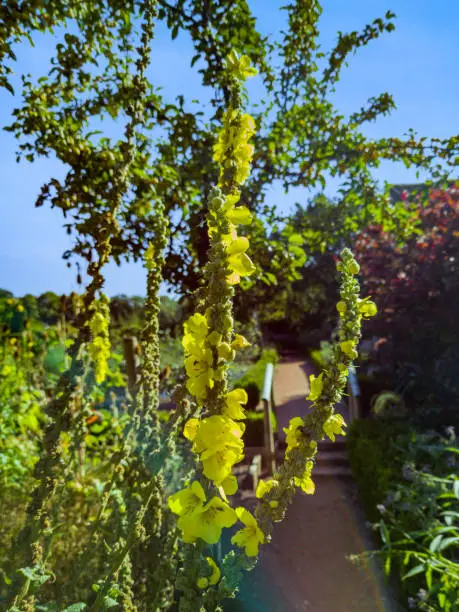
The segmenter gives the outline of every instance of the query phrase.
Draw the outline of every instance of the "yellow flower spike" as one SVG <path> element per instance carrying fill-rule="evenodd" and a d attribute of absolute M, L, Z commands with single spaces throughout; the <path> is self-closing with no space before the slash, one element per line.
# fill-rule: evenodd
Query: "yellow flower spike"
<path fill-rule="evenodd" d="M 206 496 L 203 488 L 198 481 L 194 481 L 190 486 L 168 497 L 168 505 L 171 511 L 179 516 L 183 516 L 191 513 L 198 509 L 203 507 L 206 500 Z"/>
<path fill-rule="evenodd" d="M 234 510 L 225 502 L 217 497 L 213 497 L 207 504 L 193 512 L 182 516 L 178 520 L 177 525 L 182 531 L 182 536 L 185 542 L 192 542 L 200 538 L 209 544 L 215 544 L 219 541 L 221 534 L 223 528 L 228 528 L 234 525 L 237 520 L 237 516 Z"/>
<path fill-rule="evenodd" d="M 274 479 L 270 479 L 272 480 L 265 480 L 267 481 L 261 480 L 258 483 L 258 485 L 256 491 L 256 497 L 259 499 L 263 498 L 266 494 L 274 488 L 279 485 L 278 481 Z"/>
<path fill-rule="evenodd" d="M 323 429 L 325 434 L 334 442 L 335 440 L 335 435 L 345 435 L 345 431 L 343 429 L 346 425 L 344 418 L 341 414 L 337 413 L 330 416 L 324 424 Z"/>
<path fill-rule="evenodd" d="M 237 507 L 236 512 L 237 518 L 246 526 L 237 532 L 231 539 L 232 543 L 244 549 L 247 556 L 257 556 L 258 554 L 259 544 L 263 544 L 265 540 L 263 532 L 261 531 L 255 518 L 249 511 L 242 507 Z"/>
<path fill-rule="evenodd" d="M 250 346 L 251 346 L 251 344 L 244 336 L 237 334 L 231 344 L 231 347 L 236 350 L 241 350 Z"/>
<path fill-rule="evenodd" d="M 350 340 L 348 340 L 340 343 L 340 347 L 344 354 L 346 354 L 349 358 L 353 360 L 357 359 L 358 355 L 354 342 Z"/>
<path fill-rule="evenodd" d="M 225 406 L 224 410 L 224 414 L 232 419 L 237 420 L 241 420 L 246 418 L 245 412 L 242 406 L 246 404 L 248 400 L 247 392 L 243 389 L 234 389 L 233 391 L 229 392 L 226 398 Z"/>
<path fill-rule="evenodd" d="M 320 396 L 322 392 L 323 388 L 323 372 L 317 377 L 313 374 L 310 375 L 309 380 L 310 391 L 307 397 L 308 400 L 312 401 L 316 401 Z"/>

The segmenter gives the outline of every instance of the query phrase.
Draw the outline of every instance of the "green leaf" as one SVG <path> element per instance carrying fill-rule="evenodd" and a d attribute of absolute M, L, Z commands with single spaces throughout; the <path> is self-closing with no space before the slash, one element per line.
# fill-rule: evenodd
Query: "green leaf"
<path fill-rule="evenodd" d="M 402 578 L 402 580 L 405 580 L 409 578 L 419 574 L 423 572 L 425 568 L 425 564 L 421 563 L 416 566 L 406 573 Z"/>
<path fill-rule="evenodd" d="M 383 519 L 381 519 L 380 522 L 380 532 L 381 538 L 384 544 L 389 545 L 390 543 L 390 536 L 387 528 Z"/>
<path fill-rule="evenodd" d="M 81 610 L 85 610 L 87 607 L 86 603 L 80 602 L 71 605 L 63 610 L 63 612 L 80 612 Z"/>
<path fill-rule="evenodd" d="M 459 537 L 455 535 L 455 537 L 444 538 L 441 544 L 438 548 L 439 552 L 443 550 L 452 544 L 457 543 L 459 543 Z"/>
<path fill-rule="evenodd" d="M 443 534 L 439 534 L 432 540 L 429 546 L 429 550 L 433 553 L 437 551 L 438 547 L 441 542 L 443 538 Z"/>
<path fill-rule="evenodd" d="M 51 578 L 51 575 L 43 573 L 39 568 L 27 567 L 19 568 L 18 572 L 22 574 L 35 585 L 40 586 L 46 582 Z"/>
<path fill-rule="evenodd" d="M 453 486 L 453 491 L 457 499 L 459 500 L 459 479 L 458 479 L 454 481 Z"/>

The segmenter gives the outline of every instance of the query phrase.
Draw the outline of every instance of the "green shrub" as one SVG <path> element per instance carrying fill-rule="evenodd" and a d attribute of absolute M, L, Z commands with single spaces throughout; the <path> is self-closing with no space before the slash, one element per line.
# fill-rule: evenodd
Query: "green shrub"
<path fill-rule="evenodd" d="M 351 423 L 346 440 L 347 447 L 351 468 L 357 483 L 362 504 L 369 520 L 373 521 L 380 520 L 377 505 L 383 502 L 390 488 L 401 472 L 404 460 L 403 456 L 393 445 L 395 439 L 403 446 L 403 439 L 408 439 L 410 435 L 409 426 L 404 422 L 397 422 L 377 419 L 373 420 L 356 420 Z"/>
<path fill-rule="evenodd" d="M 278 355 L 275 349 L 264 349 L 258 361 L 249 367 L 248 369 L 242 377 L 235 381 L 235 386 L 245 389 L 249 397 L 247 408 L 249 411 L 255 409 L 260 402 L 266 368 L 268 363 L 277 364 L 279 359 Z"/>

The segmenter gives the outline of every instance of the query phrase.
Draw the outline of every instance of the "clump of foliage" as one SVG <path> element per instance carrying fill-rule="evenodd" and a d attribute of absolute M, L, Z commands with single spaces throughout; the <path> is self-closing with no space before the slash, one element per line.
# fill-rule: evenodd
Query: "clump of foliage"
<path fill-rule="evenodd" d="M 453 428 L 446 428 L 443 435 L 433 432 L 427 433 L 414 429 L 410 423 L 375 420 L 354 422 L 350 429 L 348 442 L 351 464 L 368 517 L 377 522 L 375 526 L 379 534 L 381 547 L 379 553 L 375 551 L 366 555 L 378 554 L 384 557 L 386 571 L 397 577 L 409 609 L 455 611 L 459 603 L 459 592 L 457 588 L 459 577 L 459 479 L 457 475 L 459 448 Z"/>

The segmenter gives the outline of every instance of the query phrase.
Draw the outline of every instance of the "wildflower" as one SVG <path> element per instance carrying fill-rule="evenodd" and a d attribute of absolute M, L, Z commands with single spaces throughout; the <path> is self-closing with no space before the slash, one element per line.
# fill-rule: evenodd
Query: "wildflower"
<path fill-rule="evenodd" d="M 286 435 L 286 441 L 287 445 L 286 456 L 294 448 L 298 446 L 302 435 L 300 430 L 304 425 L 303 420 L 299 417 L 295 417 L 290 420 L 288 428 L 283 428 L 283 430 Z"/>
<path fill-rule="evenodd" d="M 315 490 L 315 485 L 311 477 L 311 473 L 313 465 L 313 461 L 307 461 L 306 464 L 305 470 L 303 474 L 300 478 L 296 477 L 294 479 L 295 485 L 301 488 L 305 493 L 310 495 L 314 494 Z"/>
<path fill-rule="evenodd" d="M 198 399 L 205 399 L 207 390 L 213 388 L 215 372 L 212 367 L 213 363 L 213 357 L 211 349 L 206 346 L 205 343 L 208 333 L 208 323 L 206 318 L 203 314 L 196 313 L 185 322 L 182 343 L 185 350 L 185 367 L 188 378 L 187 383 L 187 390 Z"/>
<path fill-rule="evenodd" d="M 194 511 L 186 514 L 179 517 L 177 524 L 182 531 L 183 541 L 187 543 L 195 542 L 199 537 L 209 544 L 216 544 L 220 539 L 222 529 L 230 527 L 237 521 L 237 516 L 234 510 L 226 502 L 215 496 L 213 496 L 208 503 L 195 509 Z"/>
<path fill-rule="evenodd" d="M 199 313 L 194 313 L 184 324 L 184 337 L 191 336 L 195 341 L 199 342 L 203 341 L 206 337 L 208 333 L 208 324 L 207 320 L 205 316 Z"/>
<path fill-rule="evenodd" d="M 358 308 L 360 313 L 363 317 L 368 318 L 375 316 L 377 313 L 377 307 L 375 303 L 368 298 L 363 299 L 365 300 L 359 300 Z"/>
<path fill-rule="evenodd" d="M 228 70 L 231 75 L 238 80 L 243 81 L 250 77 L 254 76 L 259 72 L 255 68 L 251 66 L 250 58 L 243 54 L 240 58 L 238 55 L 233 49 L 229 55 L 227 59 L 227 64 Z"/>
<path fill-rule="evenodd" d="M 198 481 L 194 481 L 190 486 L 172 495 L 168 499 L 168 505 L 171 511 L 179 516 L 182 516 L 191 513 L 197 509 L 203 507 L 206 500 L 206 496 L 203 487 Z"/>
<path fill-rule="evenodd" d="M 240 282 L 241 277 L 251 275 L 256 269 L 256 268 L 251 260 L 247 255 L 245 251 L 249 248 L 249 242 L 247 238 L 243 237 L 237 237 L 235 231 L 232 236 L 226 240 L 227 244 L 226 250 L 228 257 L 228 265 L 231 271 L 231 273 L 227 279 L 228 283 L 233 285 Z"/>
<path fill-rule="evenodd" d="M 231 542 L 245 549 L 246 556 L 257 556 L 258 552 L 259 544 L 263 544 L 265 540 L 263 532 L 261 531 L 255 518 L 249 511 L 242 507 L 237 507 L 236 512 L 237 518 L 246 526 L 240 530 L 232 537 Z"/>
<path fill-rule="evenodd" d="M 345 435 L 343 428 L 346 424 L 342 415 L 337 413 L 330 416 L 324 424 L 323 429 L 325 434 L 334 442 L 335 440 L 335 435 Z"/>
<path fill-rule="evenodd" d="M 351 340 L 348 340 L 340 342 L 340 347 L 344 354 L 348 356 L 351 360 L 357 359 L 358 355 L 358 354 L 355 348 L 355 343 Z"/>
<path fill-rule="evenodd" d="M 229 476 L 224 479 L 221 485 L 221 489 L 223 490 L 224 495 L 233 495 L 237 492 L 238 486 L 238 484 L 236 476 L 232 474 L 229 475 Z"/>
<path fill-rule="evenodd" d="M 215 562 L 211 557 L 206 557 L 206 561 L 211 570 L 211 574 L 206 577 L 202 577 L 197 580 L 197 586 L 202 589 L 217 584 L 221 576 L 221 572 L 219 568 Z"/>
<path fill-rule="evenodd" d="M 336 307 L 340 315 L 344 315 L 347 309 L 347 306 L 345 302 L 341 300 L 337 303 Z"/>
<path fill-rule="evenodd" d="M 256 497 L 259 499 L 263 498 L 266 494 L 274 488 L 279 485 L 278 481 L 274 479 L 270 479 L 272 480 L 260 480 L 257 487 L 256 492 Z"/>
<path fill-rule="evenodd" d="M 235 335 L 234 339 L 231 344 L 231 347 L 235 350 L 240 350 L 247 347 L 251 346 L 250 342 L 243 336 L 239 334 Z"/>
<path fill-rule="evenodd" d="M 245 427 L 224 415 L 213 415 L 202 420 L 192 419 L 185 424 L 184 435 L 193 442 L 193 451 L 200 454 L 200 459 L 203 466 L 203 472 L 205 476 L 219 486 L 230 476 L 233 464 L 240 462 L 244 455 L 242 437 Z"/>
<path fill-rule="evenodd" d="M 242 460 L 244 456 L 244 454 L 241 449 L 240 451 L 230 448 L 224 448 L 222 449 L 208 449 L 201 454 L 200 457 L 203 467 L 203 474 L 210 480 L 214 481 L 217 486 L 227 479 L 231 473 L 233 465 Z"/>
<path fill-rule="evenodd" d="M 233 360 L 235 356 L 235 352 L 228 343 L 224 342 L 222 342 L 218 344 L 217 349 L 217 353 L 219 358 L 224 360 L 227 361 L 231 361 Z"/>
<path fill-rule="evenodd" d="M 348 269 L 351 274 L 356 275 L 359 273 L 360 269 L 360 267 L 358 263 L 353 259 L 348 263 Z"/>
<path fill-rule="evenodd" d="M 224 414 L 232 419 L 237 420 L 241 420 L 246 418 L 245 412 L 242 406 L 246 404 L 248 400 L 247 392 L 243 389 L 235 389 L 228 393 L 226 399 L 224 411 Z"/>
<path fill-rule="evenodd" d="M 150 242 L 144 254 L 145 265 L 148 271 L 149 270 L 153 270 L 156 266 L 155 257 L 156 254 L 154 245 Z"/>
<path fill-rule="evenodd" d="M 323 372 L 317 377 L 313 374 L 310 375 L 309 380 L 310 391 L 307 397 L 310 401 L 316 401 L 320 396 L 322 392 L 323 386 Z"/>

